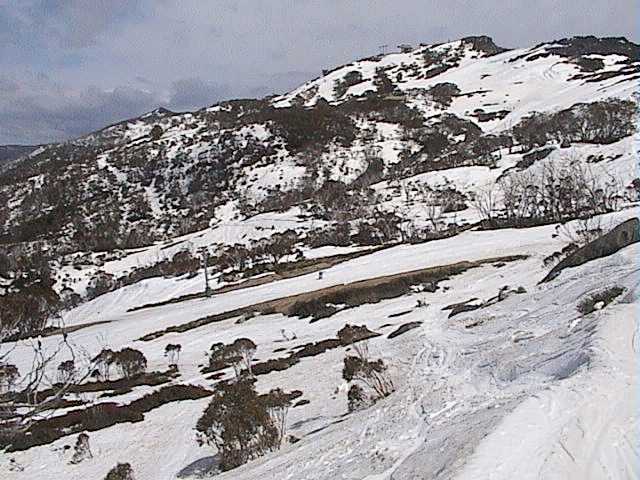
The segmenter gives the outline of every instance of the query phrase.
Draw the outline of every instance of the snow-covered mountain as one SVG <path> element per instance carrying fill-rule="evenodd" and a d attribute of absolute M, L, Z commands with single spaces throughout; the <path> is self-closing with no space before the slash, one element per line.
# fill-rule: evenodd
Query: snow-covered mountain
<path fill-rule="evenodd" d="M 637 226 L 627 227 L 603 248 L 590 242 L 637 215 L 639 198 L 637 111 L 640 47 L 622 38 L 575 37 L 515 50 L 500 48 L 489 37 L 471 37 L 448 43 L 412 47 L 339 66 L 285 94 L 264 99 L 227 101 L 187 114 L 160 109 L 69 142 L 41 147 L 0 172 L 0 320 L 18 317 L 42 328 L 36 341 L 29 329 L 14 325 L 0 348 L 0 364 L 16 365 L 25 389 L 36 358 L 49 358 L 38 385 L 59 384 L 62 362 L 73 360 L 75 375 L 94 366 L 100 350 L 134 348 L 144 354 L 148 374 L 114 381 L 85 377 L 64 391 L 61 402 L 37 412 L 37 422 L 0 459 L 2 478 L 103 478 L 117 462 L 130 462 L 138 479 L 204 478 L 223 464 L 221 451 L 197 443 L 195 428 L 219 383 L 234 378 L 233 361 L 216 363 L 211 345 L 247 338 L 256 344 L 253 369 L 259 394 L 279 387 L 292 398 L 282 447 L 219 475 L 231 479 L 389 479 L 636 478 L 640 464 L 634 434 L 640 425 L 632 396 L 638 385 L 635 342 L 638 303 Z M 362 343 L 386 394 L 356 403 L 354 387 L 362 377 L 348 377 L 345 357 L 363 356 Z M 92 455 L 75 462 L 72 447 L 81 432 L 89 433 Z M 345 336 L 347 325 L 365 326 L 366 340 Z"/>
<path fill-rule="evenodd" d="M 501 171 L 505 169 L 505 147 L 511 144 L 512 129 L 533 112 L 554 112 L 612 97 L 628 99 L 636 89 L 640 68 L 638 46 L 623 39 L 576 38 L 505 52 L 486 37 L 475 37 L 445 44 L 418 47 L 406 53 L 396 53 L 365 59 L 337 68 L 283 96 L 269 99 L 229 101 L 191 113 L 175 114 L 162 109 L 110 127 L 74 141 L 43 147 L 0 177 L 0 225 L 6 241 L 52 239 L 61 250 L 132 247 L 207 228 L 209 224 L 271 209 L 264 201 L 285 192 L 298 192 L 306 179 L 317 188 L 330 179 L 350 185 L 370 169 L 367 183 L 464 165 L 485 168 L 490 156 L 502 156 Z"/>

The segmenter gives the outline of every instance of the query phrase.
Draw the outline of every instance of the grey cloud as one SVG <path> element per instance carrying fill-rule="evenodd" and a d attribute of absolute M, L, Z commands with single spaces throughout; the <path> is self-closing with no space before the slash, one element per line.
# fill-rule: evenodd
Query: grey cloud
<path fill-rule="evenodd" d="M 141 17 L 140 2 L 125 0 L 19 0 L 13 1 L 9 0 L 6 6 L 0 5 L 1 13 L 10 20 L 13 29 L 16 34 L 23 37 L 31 37 L 43 45 L 52 41 L 61 47 L 67 49 L 81 48 L 94 45 L 103 34 L 113 28 L 118 29 L 128 24 L 131 19 Z"/>
<path fill-rule="evenodd" d="M 345 0 L 217 0 L 213 2 L 191 0 L 0 0 L 0 77 L 5 74 L 4 84 L 0 79 L 0 143 L 61 139 L 164 105 L 175 110 L 199 108 L 226 98 L 266 95 L 287 90 L 319 74 L 321 70 L 376 53 L 380 44 L 435 42 L 476 34 L 491 35 L 500 46 L 517 47 L 579 34 L 622 35 L 638 41 L 637 17 L 640 0 L 537 0 L 486 1 L 460 0 L 399 0 L 395 1 Z M 35 78 L 35 73 L 24 82 L 19 71 L 44 72 L 55 81 Z"/>
<path fill-rule="evenodd" d="M 141 114 L 154 108 L 161 101 L 154 94 L 129 87 L 120 87 L 107 91 L 91 86 L 78 90 L 69 90 L 37 75 L 23 77 L 24 81 L 19 89 L 8 92 L 0 92 L 0 143 L 41 143 L 72 138 L 88 133 L 125 118 Z M 0 85 L 13 80 L 0 77 Z"/>
<path fill-rule="evenodd" d="M 199 78 L 190 78 L 188 79 L 183 79 L 173 82 L 171 89 L 171 95 L 168 104 L 169 108 L 175 110 L 189 110 L 211 105 L 229 96 L 232 90 L 226 85 L 221 85 L 205 81 Z"/>

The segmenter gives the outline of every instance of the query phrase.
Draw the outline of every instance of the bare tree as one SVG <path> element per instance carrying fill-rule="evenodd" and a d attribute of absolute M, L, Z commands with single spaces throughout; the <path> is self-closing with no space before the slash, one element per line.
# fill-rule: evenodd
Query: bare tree
<path fill-rule="evenodd" d="M 281 446 L 283 440 L 286 434 L 286 419 L 291 403 L 290 395 L 286 394 L 282 389 L 278 388 L 272 390 L 264 396 L 264 403 L 274 423 L 278 430 L 278 446 Z"/>
<path fill-rule="evenodd" d="M 236 340 L 229 346 L 230 350 L 230 357 L 239 357 L 243 365 L 249 374 L 253 376 L 252 369 L 252 360 L 257 348 L 256 344 L 251 340 L 247 338 L 241 338 Z"/>
<path fill-rule="evenodd" d="M 75 364 L 73 360 L 66 360 L 59 364 L 58 369 L 58 382 L 63 384 L 68 382 L 72 382 L 74 377 L 76 373 L 75 368 Z"/>
<path fill-rule="evenodd" d="M 58 327 L 61 333 L 50 338 L 46 345 L 41 338 L 20 340 L 23 351 L 31 350 L 30 368 L 19 377 L 17 369 L 8 362 L 18 342 L 10 343 L 1 341 L 10 336 L 10 329 L 0 327 L 0 347 L 7 349 L 0 352 L 1 363 L 5 366 L 4 370 L 6 390 L 11 390 L 0 396 L 0 450 L 10 447 L 14 440 L 24 433 L 37 421 L 54 415 L 59 407 L 61 398 L 69 391 L 72 384 L 76 382 L 80 383 L 89 377 L 95 366 L 83 349 L 72 343 L 60 319 Z M 64 379 L 56 378 L 56 362 L 64 354 L 72 358 L 66 362 L 74 363 L 75 375 L 66 375 Z"/>
<path fill-rule="evenodd" d="M 497 202 L 497 196 L 495 190 L 494 185 L 487 185 L 476 192 L 472 199 L 471 204 L 474 209 L 475 209 L 482 219 L 490 223 L 494 220 L 496 214 Z"/>

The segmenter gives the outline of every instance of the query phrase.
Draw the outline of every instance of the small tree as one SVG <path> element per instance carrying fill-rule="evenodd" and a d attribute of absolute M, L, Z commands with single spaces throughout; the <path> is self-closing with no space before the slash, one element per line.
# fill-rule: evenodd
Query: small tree
<path fill-rule="evenodd" d="M 59 383 L 65 384 L 71 382 L 76 373 L 75 364 L 73 360 L 67 360 L 60 363 L 57 369 L 58 370 L 57 375 Z"/>
<path fill-rule="evenodd" d="M 491 225 L 493 223 L 497 205 L 497 196 L 493 186 L 486 186 L 478 191 L 472 198 L 471 205 L 481 217 L 481 219 L 487 222 Z"/>
<path fill-rule="evenodd" d="M 122 376 L 127 379 L 144 372 L 147 366 L 147 360 L 143 353 L 137 350 L 128 347 L 119 351 L 114 354 L 114 362 L 117 366 Z"/>
<path fill-rule="evenodd" d="M 230 346 L 229 356 L 234 357 L 239 356 L 241 359 L 243 365 L 249 374 L 253 376 L 251 363 L 256 351 L 257 347 L 255 343 L 251 340 L 247 338 L 241 338 L 234 341 Z"/>
<path fill-rule="evenodd" d="M 180 344 L 168 344 L 165 348 L 164 356 L 169 358 L 170 365 L 176 365 L 179 359 L 180 353 L 182 348 Z"/>
<path fill-rule="evenodd" d="M 255 392 L 254 380 L 248 377 L 243 377 L 234 382 L 219 382 L 216 386 L 210 403 L 197 423 L 196 428 L 200 442 L 214 446 L 218 450 L 220 457 L 220 467 L 225 471 L 235 468 L 270 451 L 277 449 L 279 445 L 279 433 L 268 410 L 265 401 Z"/>
<path fill-rule="evenodd" d="M 133 469 L 129 463 L 120 463 L 110 470 L 104 480 L 135 480 L 133 473 Z"/>
<path fill-rule="evenodd" d="M 155 141 L 159 140 L 163 134 L 164 133 L 162 127 L 159 125 L 154 125 L 154 126 L 150 132 L 150 134 L 151 138 Z"/>
<path fill-rule="evenodd" d="M 109 381 L 110 375 L 111 366 L 114 362 L 115 358 L 115 353 L 113 350 L 104 348 L 98 355 L 92 359 L 92 363 L 94 363 L 96 367 L 97 375 L 98 379 L 102 381 Z"/>
<path fill-rule="evenodd" d="M 209 369 L 216 370 L 224 367 L 226 364 L 224 357 L 224 353 L 225 345 L 220 342 L 212 344 L 209 350 L 206 354 L 209 361 Z"/>
<path fill-rule="evenodd" d="M 288 255 L 293 254 L 295 250 L 295 246 L 300 240 L 297 233 L 292 230 L 288 230 L 282 233 L 277 233 L 265 240 L 259 242 L 259 249 L 271 262 L 276 267 L 284 257 Z"/>
<path fill-rule="evenodd" d="M 290 395 L 286 394 L 282 389 L 277 388 L 271 390 L 268 394 L 264 395 L 263 398 L 266 407 L 274 423 L 278 430 L 278 446 L 280 447 L 286 434 L 286 419 L 288 411 L 291 405 L 291 400 Z"/>

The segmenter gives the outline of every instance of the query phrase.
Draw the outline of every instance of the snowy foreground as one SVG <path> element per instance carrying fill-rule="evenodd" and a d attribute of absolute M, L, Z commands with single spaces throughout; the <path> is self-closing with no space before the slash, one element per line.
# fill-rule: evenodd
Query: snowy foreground
<path fill-rule="evenodd" d="M 466 232 L 453 238 L 416 245 L 404 245 L 369 254 L 327 269 L 321 281 L 313 274 L 221 294 L 214 297 L 128 312 L 154 296 L 175 297 L 184 291 L 176 280 L 152 280 L 99 297 L 67 314 L 68 325 L 105 321 L 70 333 L 71 341 L 92 356 L 105 346 L 115 349 L 129 346 L 142 350 L 149 360 L 148 370 L 166 370 L 165 344 L 181 343 L 180 375 L 173 383 L 212 386 L 198 368 L 211 344 L 248 336 L 258 345 L 257 360 L 263 361 L 284 355 L 279 350 L 334 337 L 346 323 L 364 325 L 382 335 L 369 341 L 372 355 L 389 363 L 396 392 L 366 410 L 347 415 L 346 384 L 340 376 L 345 349 L 339 348 L 305 359 L 286 370 L 257 377 L 259 392 L 277 387 L 301 390 L 307 404 L 289 410 L 288 433 L 302 440 L 218 477 L 222 479 L 353 479 L 386 480 L 446 478 L 471 479 L 628 479 L 640 476 L 638 401 L 638 305 L 640 301 L 639 244 L 632 245 L 611 256 L 563 271 L 553 282 L 537 285 L 549 270 L 542 259 L 566 245 L 550 225 L 528 229 Z M 101 479 L 117 462 L 130 462 L 139 480 L 197 478 L 198 465 L 207 464 L 216 451 L 196 444 L 194 426 L 209 400 L 205 399 L 170 403 L 146 413 L 143 422 L 116 425 L 90 434 L 93 457 L 75 466 L 68 463 L 70 454 L 62 447 L 74 444 L 75 436 L 64 437 L 51 444 L 5 455 L 0 460 L 1 479 Z M 436 293 L 419 292 L 346 310 L 315 322 L 278 314 L 259 316 L 239 325 L 232 319 L 142 342 L 140 336 L 216 313 L 334 285 L 463 261 L 481 260 L 509 255 L 527 255 L 526 259 L 483 264 L 440 283 Z M 594 293 L 613 286 L 623 287 L 625 292 L 607 307 L 586 315 L 577 312 L 577 303 Z M 496 297 L 503 286 L 527 290 L 485 307 L 448 318 L 446 306 L 475 299 L 476 304 Z M 85 400 L 127 403 L 158 387 L 143 386 L 123 395 L 102 399 L 83 396 Z M 19 344 L 11 357 L 21 370 L 29 366 L 29 345 Z M 386 336 L 404 323 L 422 321 L 422 326 L 389 340 Z M 630 210 L 616 216 L 616 223 L 638 213 Z M 59 340 L 55 336 L 42 339 L 52 349 Z M 285 341 L 282 331 L 296 334 L 297 339 Z M 418 299 L 428 305 L 417 307 Z"/>

